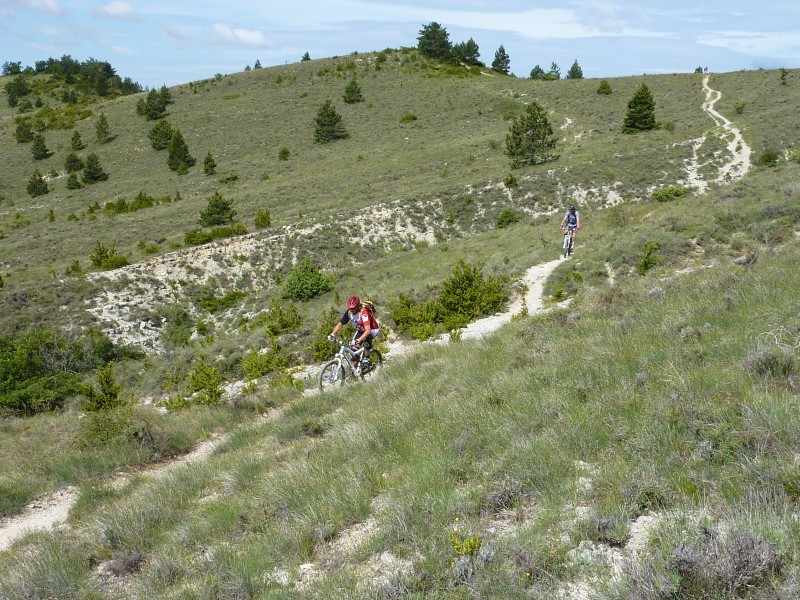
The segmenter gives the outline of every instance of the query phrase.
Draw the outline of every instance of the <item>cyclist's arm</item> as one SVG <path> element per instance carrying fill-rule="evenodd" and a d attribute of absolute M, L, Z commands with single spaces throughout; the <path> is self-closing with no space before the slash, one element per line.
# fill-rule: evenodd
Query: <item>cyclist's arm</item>
<path fill-rule="evenodd" d="M 560 224 L 560 228 L 564 229 L 563 228 L 567 219 L 567 216 L 565 215 Z"/>
<path fill-rule="evenodd" d="M 576 220 L 576 229 L 579 229 L 580 227 L 580 217 L 581 216 L 577 215 Z"/>
<path fill-rule="evenodd" d="M 331 335 L 335 336 L 342 328 L 342 326 L 341 322 L 337 322 L 333 329 L 331 333 Z"/>

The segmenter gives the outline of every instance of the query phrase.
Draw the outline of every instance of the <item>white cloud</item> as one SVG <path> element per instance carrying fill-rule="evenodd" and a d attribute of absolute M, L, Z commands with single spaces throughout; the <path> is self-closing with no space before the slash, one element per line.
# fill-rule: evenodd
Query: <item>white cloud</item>
<path fill-rule="evenodd" d="M 780 32 L 769 33 L 763 32 L 728 31 L 702 35 L 697 38 L 697 43 L 701 45 L 723 48 L 741 53 L 759 56 L 790 57 L 800 57 L 800 34 L 796 33 Z"/>
<path fill-rule="evenodd" d="M 104 6 L 97 8 L 95 12 L 100 15 L 111 18 L 132 20 L 138 18 L 136 12 L 130 3 L 119 0 L 115 0 Z"/>
<path fill-rule="evenodd" d="M 271 45 L 270 43 L 261 31 L 232 27 L 226 24 L 217 23 L 213 25 L 213 30 L 217 38 L 225 42 L 241 45 L 257 47 L 265 47 Z"/>
<path fill-rule="evenodd" d="M 25 0 L 24 5 L 33 10 L 44 13 L 57 14 L 62 14 L 64 10 L 58 0 Z"/>

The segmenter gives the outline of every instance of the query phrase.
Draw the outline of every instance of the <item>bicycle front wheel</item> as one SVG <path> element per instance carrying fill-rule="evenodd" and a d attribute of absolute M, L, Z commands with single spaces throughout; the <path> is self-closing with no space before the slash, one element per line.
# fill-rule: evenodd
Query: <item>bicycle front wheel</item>
<path fill-rule="evenodd" d="M 345 368 L 341 361 L 337 359 L 333 359 L 324 365 L 320 372 L 318 382 L 320 391 L 323 392 L 327 390 L 344 384 L 346 374 L 345 372 Z"/>
<path fill-rule="evenodd" d="M 366 370 L 361 373 L 362 380 L 367 380 L 374 377 L 381 368 L 382 366 L 382 355 L 378 350 L 372 349 L 369 357 Z"/>

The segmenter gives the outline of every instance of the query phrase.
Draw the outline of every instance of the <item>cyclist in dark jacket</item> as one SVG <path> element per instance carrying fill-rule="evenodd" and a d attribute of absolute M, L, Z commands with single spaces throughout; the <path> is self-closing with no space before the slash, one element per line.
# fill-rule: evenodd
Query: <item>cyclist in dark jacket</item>
<path fill-rule="evenodd" d="M 574 205 L 570 205 L 569 208 L 561 222 L 560 227 L 563 231 L 566 228 L 572 232 L 572 242 L 573 250 L 575 245 L 577 236 L 577 230 L 580 229 L 580 216 Z"/>

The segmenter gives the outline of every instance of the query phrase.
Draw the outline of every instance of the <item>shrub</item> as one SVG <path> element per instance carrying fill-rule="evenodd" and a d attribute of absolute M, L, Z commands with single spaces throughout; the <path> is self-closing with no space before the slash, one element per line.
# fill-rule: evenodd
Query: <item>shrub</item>
<path fill-rule="evenodd" d="M 157 311 L 158 315 L 164 319 L 165 324 L 161 334 L 161 342 L 166 346 L 178 347 L 187 345 L 190 340 L 194 324 L 194 320 L 185 308 L 177 304 L 168 304 L 160 307 Z"/>
<path fill-rule="evenodd" d="M 198 245 L 208 243 L 216 239 L 221 239 L 238 235 L 243 235 L 247 233 L 246 228 L 240 224 L 232 224 L 234 225 L 215 227 L 208 231 L 201 229 L 194 229 L 187 232 L 184 237 L 184 243 L 187 245 Z"/>
<path fill-rule="evenodd" d="M 338 321 L 341 315 L 335 307 L 331 307 L 321 313 L 320 318 L 315 328 L 311 344 L 309 346 L 309 350 L 314 361 L 322 361 L 331 358 L 337 350 L 336 344 L 330 342 L 327 338 L 333 328 L 334 324 Z M 342 332 L 345 337 L 352 336 L 354 329 L 352 325 L 348 324 Z"/>
<path fill-rule="evenodd" d="M 84 405 L 84 409 L 90 412 L 94 412 L 112 409 L 121 405 L 120 390 L 120 386 L 116 381 L 113 373 L 114 361 L 108 363 L 98 371 L 97 378 L 99 390 L 95 390 L 94 386 L 88 385 L 84 386 L 83 394 L 87 397 Z"/>
<path fill-rule="evenodd" d="M 254 223 L 255 227 L 260 229 L 269 227 L 271 224 L 271 214 L 269 209 L 259 209 L 257 212 Z"/>
<path fill-rule="evenodd" d="M 94 249 L 90 256 L 90 260 L 95 267 L 107 270 L 121 267 L 128 264 L 127 258 L 123 255 L 116 252 L 116 244 L 115 242 L 108 246 L 98 241 L 95 245 Z"/>
<path fill-rule="evenodd" d="M 686 195 L 688 189 L 682 186 L 667 186 L 669 187 L 660 188 L 653 191 L 652 194 L 653 199 L 659 202 L 667 202 Z"/>
<path fill-rule="evenodd" d="M 777 165 L 780 155 L 777 149 L 771 148 L 767 148 L 761 152 L 758 156 L 755 161 L 758 166 L 767 167 L 774 167 Z"/>
<path fill-rule="evenodd" d="M 417 115 L 413 112 L 410 111 L 406 112 L 402 115 L 401 116 L 399 120 L 401 123 L 412 122 L 417 120 Z"/>
<path fill-rule="evenodd" d="M 35 169 L 27 183 L 27 192 L 31 197 L 35 197 L 47 194 L 49 191 L 47 184 L 39 170 Z"/>
<path fill-rule="evenodd" d="M 296 306 L 292 303 L 282 302 L 277 298 L 273 297 L 270 302 L 269 310 L 264 317 L 264 322 L 266 330 L 270 335 L 278 335 L 296 330 L 299 327 L 303 320 Z"/>
<path fill-rule="evenodd" d="M 504 180 L 504 185 L 508 188 L 515 188 L 519 186 L 518 178 L 513 174 L 509 174 Z"/>
<path fill-rule="evenodd" d="M 790 150 L 787 157 L 789 161 L 793 162 L 800 163 L 800 150 Z"/>
<path fill-rule="evenodd" d="M 518 213 L 510 209 L 504 209 L 499 215 L 496 222 L 497 227 L 501 229 L 520 221 L 520 217 Z"/>
<path fill-rule="evenodd" d="M 209 364 L 203 359 L 198 362 L 195 367 L 190 376 L 190 381 L 189 390 L 194 394 L 193 403 L 197 404 L 214 405 L 220 402 L 222 395 L 221 385 L 223 380 L 221 376 L 215 367 Z"/>
<path fill-rule="evenodd" d="M 657 264 L 657 251 L 661 246 L 659 242 L 651 241 L 646 243 L 643 249 L 643 254 L 637 263 L 637 272 L 641 275 L 645 274 Z"/>
<path fill-rule="evenodd" d="M 735 114 L 740 115 L 744 113 L 747 103 L 743 101 L 739 101 L 741 102 L 737 102 L 734 106 L 734 110 Z"/>
<path fill-rule="evenodd" d="M 288 361 L 281 353 L 280 345 L 274 344 L 272 349 L 265 351 L 255 349 L 251 349 L 241 361 L 241 367 L 246 379 L 250 381 L 257 379 L 275 371 L 284 368 Z"/>
<path fill-rule="evenodd" d="M 281 161 L 288 161 L 290 154 L 289 148 L 285 146 L 284 146 L 280 148 L 278 155 L 278 159 Z"/>
<path fill-rule="evenodd" d="M 333 289 L 333 283 L 330 277 L 325 275 L 319 271 L 310 258 L 306 256 L 293 268 L 287 277 L 283 287 L 283 297 L 298 301 L 306 301 L 311 299 Z"/>

